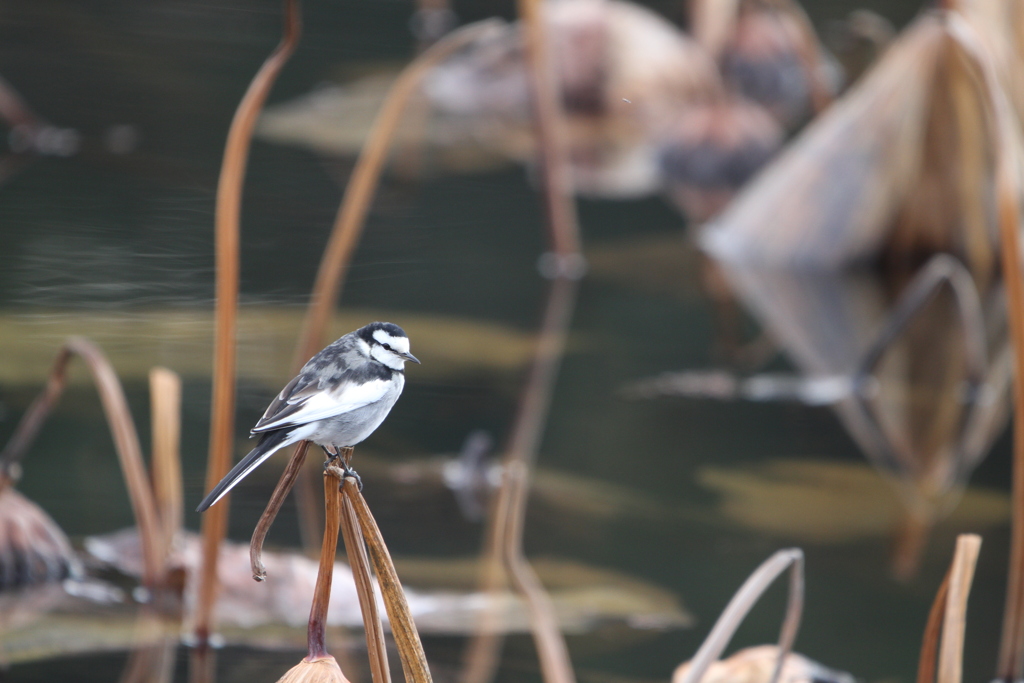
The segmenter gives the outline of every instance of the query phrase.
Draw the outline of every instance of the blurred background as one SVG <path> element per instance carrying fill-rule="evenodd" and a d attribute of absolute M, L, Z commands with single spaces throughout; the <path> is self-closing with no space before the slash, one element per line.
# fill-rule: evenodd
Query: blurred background
<path fill-rule="evenodd" d="M 971 598 L 964 666 L 967 679 L 991 679 L 998 644 L 1009 544 L 1008 341 L 992 205 L 992 150 L 976 97 L 965 105 L 956 65 L 926 50 L 941 43 L 913 20 L 930 9 L 915 1 L 806 0 L 801 8 L 787 3 L 564 2 L 548 12 L 568 126 L 586 268 L 539 452 L 526 520 L 525 549 L 565 614 L 578 613 L 567 642 L 581 683 L 667 681 L 676 665 L 690 658 L 735 590 L 760 561 L 781 547 L 800 546 L 806 554 L 807 598 L 797 651 L 867 682 L 913 681 L 925 618 L 959 532 L 975 531 L 985 538 Z M 418 6 L 400 0 L 306 0 L 302 42 L 271 93 L 251 150 L 243 199 L 236 458 L 247 450 L 247 432 L 285 381 L 314 277 L 347 179 L 389 85 L 403 66 L 451 27 L 497 16 L 506 21 L 431 71 L 407 111 L 343 290 L 331 338 L 375 319 L 403 325 L 423 366 L 408 367 L 405 393 L 383 426 L 356 451 L 366 495 L 409 588 L 451 596 L 472 592 L 494 471 L 515 417 L 549 285 L 537 268 L 547 247 L 514 3 L 492 0 Z M 53 358 L 68 335 L 85 335 L 103 349 L 122 380 L 143 444 L 149 444 L 149 368 L 160 364 L 182 375 L 181 452 L 187 529 L 198 530 L 209 430 L 213 332 L 215 191 L 227 127 L 246 86 L 281 34 L 281 5 L 277 1 L 35 0 L 0 6 L 0 74 L 8 91 L 0 171 L 0 435 L 6 440 L 44 384 Z M 102 408 L 85 370 L 74 368 L 68 389 L 24 460 L 18 490 L 45 510 L 85 555 L 87 541 L 135 524 Z M 54 607 L 7 585 L 0 594 L 0 681 L 114 680 L 124 668 L 132 640 L 104 607 Z M 266 617 L 256 637 L 243 624 L 226 627 L 217 680 L 274 681 L 303 648 L 304 606 L 296 618 Z M 903 322 L 900 296 L 936 253 L 952 254 L 973 285 L 969 310 L 943 286 Z M 279 455 L 234 490 L 228 538 L 245 544 L 283 466 Z M 437 681 L 457 680 L 469 627 L 441 613 L 422 635 Z M 533 645 L 521 623 L 510 623 L 496 681 L 540 681 Z M 784 608 L 784 586 L 775 586 L 739 630 L 734 647 L 775 641 Z M 122 589 L 122 622 L 134 607 L 132 568 L 121 552 L 85 559 L 86 572 Z M 881 60 L 895 58 L 875 101 L 862 99 L 828 132 L 818 123 L 869 79 Z M 300 550 L 299 514 L 289 501 L 267 540 L 276 551 Z M 819 156 L 834 137 L 846 144 L 809 173 L 793 155 L 813 131 Z M 336 656 L 362 657 L 358 619 Z M 698 30 L 700 11 L 724 13 L 726 29 Z M 183 646 L 173 680 L 188 679 Z M 244 553 L 236 572 L 249 581 Z M 352 681 L 370 680 L 356 664 Z"/>

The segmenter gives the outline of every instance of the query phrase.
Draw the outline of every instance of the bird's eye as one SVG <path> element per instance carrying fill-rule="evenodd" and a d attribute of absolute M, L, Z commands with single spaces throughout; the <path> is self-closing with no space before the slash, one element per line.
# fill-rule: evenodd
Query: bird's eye
<path fill-rule="evenodd" d="M 385 343 L 381 345 L 383 346 L 383 348 L 389 351 L 392 351 L 392 347 L 389 344 Z"/>

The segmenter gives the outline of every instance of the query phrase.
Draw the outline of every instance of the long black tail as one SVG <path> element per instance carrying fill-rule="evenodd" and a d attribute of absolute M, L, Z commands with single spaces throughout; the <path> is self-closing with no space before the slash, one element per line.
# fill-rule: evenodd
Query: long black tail
<path fill-rule="evenodd" d="M 197 507 L 197 512 L 203 512 L 217 502 L 225 495 L 238 483 L 265 460 L 282 447 L 286 445 L 290 429 L 280 429 L 263 434 L 257 446 L 233 467 L 230 471 L 210 492 Z"/>

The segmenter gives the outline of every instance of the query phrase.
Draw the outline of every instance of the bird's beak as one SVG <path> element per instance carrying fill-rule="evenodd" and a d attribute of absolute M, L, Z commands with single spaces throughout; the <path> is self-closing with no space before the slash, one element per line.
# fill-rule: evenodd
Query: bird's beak
<path fill-rule="evenodd" d="M 398 355 L 405 360 L 414 362 L 418 364 L 422 363 L 414 356 L 410 353 L 400 353 L 396 355 Z"/>

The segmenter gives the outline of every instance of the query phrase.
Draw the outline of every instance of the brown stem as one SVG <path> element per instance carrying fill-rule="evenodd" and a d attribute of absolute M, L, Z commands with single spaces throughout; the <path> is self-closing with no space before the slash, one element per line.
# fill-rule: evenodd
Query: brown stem
<path fill-rule="evenodd" d="M 957 537 L 956 548 L 950 570 L 950 577 L 942 629 L 942 636 L 938 658 L 938 675 L 935 683 L 962 683 L 962 666 L 966 619 L 967 605 L 981 544 L 981 537 L 973 534 L 964 534 Z"/>
<path fill-rule="evenodd" d="M 366 215 L 374 195 L 395 134 L 410 97 L 415 93 L 424 75 L 439 62 L 487 32 L 495 29 L 499 22 L 483 21 L 453 31 L 421 54 L 403 70 L 389 92 L 360 153 L 338 210 L 329 239 L 322 257 L 293 361 L 293 372 L 297 373 L 304 363 L 325 345 L 328 322 L 337 304 L 349 264 L 364 227 Z M 319 537 L 318 522 L 310 472 L 302 471 L 296 491 L 303 542 Z"/>
<path fill-rule="evenodd" d="M 162 537 L 156 505 L 143 459 L 138 435 L 119 380 L 113 368 L 98 347 L 82 337 L 71 337 L 58 353 L 44 390 L 24 414 L 13 435 L 0 455 L 0 491 L 15 479 L 14 473 L 24 454 L 31 445 L 52 409 L 58 401 L 65 387 L 67 366 L 73 356 L 77 355 L 84 360 L 94 380 L 113 439 L 140 535 L 143 557 L 143 583 L 150 588 L 156 588 L 162 582 L 164 565 L 160 541 Z"/>
<path fill-rule="evenodd" d="M 49 375 L 43 392 L 36 398 L 23 415 L 13 434 L 0 454 L 0 492 L 9 485 L 17 481 L 21 462 L 25 454 L 34 442 L 50 413 L 59 400 L 66 385 L 66 372 L 67 366 L 74 352 L 69 342 L 59 351 Z"/>
<path fill-rule="evenodd" d="M 336 306 L 352 255 L 361 235 L 366 216 L 396 131 L 408 101 L 415 92 L 425 74 L 438 63 L 486 32 L 494 30 L 497 22 L 485 21 L 469 25 L 452 32 L 420 55 L 405 68 L 389 91 L 357 160 L 335 219 L 318 271 L 293 364 L 293 370 L 297 372 L 306 361 L 324 346 L 328 322 Z"/>
<path fill-rule="evenodd" d="M 504 477 L 491 513 L 484 544 L 481 590 L 492 596 L 503 584 L 505 571 L 526 600 L 534 629 L 537 646 L 548 680 L 571 681 L 571 666 L 550 602 L 522 554 L 523 525 L 529 489 L 529 473 L 540 445 L 561 360 L 564 355 L 578 284 L 569 278 L 557 278 L 552 283 L 532 365 L 524 390 L 504 462 Z M 498 600 L 492 600 L 481 615 L 478 629 L 467 650 L 463 678 L 464 683 L 485 683 L 492 678 L 496 669 L 502 640 L 497 623 Z"/>
<path fill-rule="evenodd" d="M 786 614 L 780 633 L 778 648 L 778 658 L 770 683 L 774 683 L 778 680 L 786 658 L 792 650 L 802 613 L 804 589 L 803 570 L 803 552 L 798 549 L 780 550 L 759 566 L 735 594 L 692 659 L 688 670 L 680 683 L 699 683 L 706 671 L 721 655 L 731 638 L 750 610 L 776 578 L 791 567 L 790 591 Z"/>
<path fill-rule="evenodd" d="M 958 536 L 953 559 L 933 602 L 925 629 L 919 660 L 917 683 L 960 683 L 962 676 L 962 663 L 967 604 L 982 538 L 971 533 Z"/>
<path fill-rule="evenodd" d="M 171 551 L 174 540 L 183 526 L 183 491 L 180 454 L 180 427 L 181 381 L 177 374 L 165 368 L 155 367 L 149 373 L 151 401 L 152 452 L 151 456 L 153 487 L 163 538 L 162 556 L 165 561 Z"/>
<path fill-rule="evenodd" d="M 313 661 L 328 656 L 325 642 L 326 624 L 330 599 L 338 536 L 342 497 L 339 489 L 337 477 L 325 470 L 323 477 L 325 500 L 325 528 L 314 595 L 308 625 L 308 652 L 307 661 Z"/>
<path fill-rule="evenodd" d="M 544 198 L 547 214 L 547 223 L 553 251 L 560 256 L 576 255 L 580 254 L 580 242 L 565 132 L 564 116 L 560 103 L 559 86 L 550 54 L 550 46 L 543 15 L 543 3 L 539 0 L 518 0 L 517 7 L 522 21 L 526 61 L 529 72 L 536 131 L 543 178 Z"/>
<path fill-rule="evenodd" d="M 527 603 L 542 672 L 547 683 L 573 683 L 575 679 L 569 655 L 551 601 L 522 553 L 522 536 L 531 467 L 540 444 L 561 359 L 565 349 L 577 288 L 575 280 L 583 271 L 579 233 L 558 90 L 550 57 L 542 6 L 539 0 L 519 0 L 518 8 L 522 21 L 542 172 L 548 233 L 555 262 L 549 274 L 554 276 L 536 352 L 504 463 L 504 476 L 485 539 L 482 588 L 492 595 L 500 586 L 501 564 Z M 467 683 L 485 683 L 493 677 L 502 640 L 495 629 L 496 607 L 490 607 L 482 614 L 479 632 L 468 647 L 463 680 Z"/>
<path fill-rule="evenodd" d="M 480 614 L 474 629 L 474 634 L 466 648 L 461 683 L 487 683 L 492 680 L 499 665 L 500 652 L 504 639 L 499 629 L 498 618 L 499 618 L 498 591 L 504 586 L 506 581 L 503 567 L 499 558 L 495 558 L 485 552 L 481 560 L 481 576 L 480 589 L 481 593 L 490 597 Z"/>
<path fill-rule="evenodd" d="M 431 683 L 432 679 L 426 657 L 402 587 L 389 552 L 378 527 L 362 495 L 351 477 L 344 480 L 343 489 L 347 500 L 351 502 L 359 522 L 372 559 L 389 619 L 391 629 L 401 660 L 406 683 Z"/>
<path fill-rule="evenodd" d="M 939 644 L 949 587 L 951 568 L 947 572 L 937 592 L 928 616 L 922 641 L 916 683 L 935 683 L 935 677 Z"/>
<path fill-rule="evenodd" d="M 71 338 L 64 347 L 85 360 L 94 378 L 111 429 L 123 474 L 125 478 L 134 515 L 139 528 L 144 558 L 143 583 L 152 588 L 158 586 L 163 577 L 163 560 L 158 551 L 157 540 L 160 536 L 156 507 L 142 455 L 139 439 L 121 385 L 113 368 L 98 347 L 83 338 Z"/>
<path fill-rule="evenodd" d="M 518 553 L 507 557 L 506 565 L 513 585 L 518 592 L 524 596 L 530 617 L 534 640 L 544 680 L 549 683 L 573 683 L 575 679 L 567 647 L 560 629 L 557 613 L 553 602 L 528 561 Z"/>
<path fill-rule="evenodd" d="M 341 527 L 348 559 L 354 578 L 365 630 L 372 679 L 373 683 L 390 683 L 391 677 L 387 657 L 383 626 L 375 598 L 366 546 L 359 528 L 359 522 L 349 497 L 345 495 L 342 500 Z M 341 469 L 336 466 L 329 466 L 328 471 L 336 477 L 339 488 L 343 484 L 345 477 Z M 346 464 L 350 462 L 352 448 L 346 448 L 341 452 Z"/>
<path fill-rule="evenodd" d="M 310 442 L 302 441 L 296 447 L 272 494 L 270 499 L 255 528 L 250 544 L 250 553 L 251 569 L 254 580 L 259 581 L 265 580 L 267 573 L 261 558 L 265 538 L 283 503 L 295 482 L 298 473 L 302 468 Z"/>
<path fill-rule="evenodd" d="M 23 415 L 15 431 L 0 454 L 0 493 L 19 478 L 20 463 L 53 408 L 59 400 L 66 383 L 66 367 L 71 355 L 70 350 L 65 346 L 59 353 L 48 378 L 44 391 L 36 398 Z"/>
<path fill-rule="evenodd" d="M 234 432 L 237 312 L 239 281 L 239 243 L 242 188 L 250 143 L 257 118 L 275 80 L 297 45 L 300 33 L 300 0 L 286 0 L 283 38 L 255 76 L 237 109 L 229 130 L 218 186 L 216 206 L 216 321 L 211 428 L 206 484 L 207 491 L 221 480 L 230 467 Z M 210 634 L 213 605 L 216 599 L 218 550 L 226 532 L 229 505 L 225 502 L 204 514 L 202 525 L 202 562 L 195 619 L 196 640 L 205 645 Z"/>
<path fill-rule="evenodd" d="M 578 282 L 567 279 L 558 279 L 553 282 L 536 354 L 505 464 L 505 476 L 509 481 L 499 494 L 498 508 L 504 531 L 495 541 L 497 545 L 493 552 L 499 553 L 513 586 L 525 599 L 530 615 L 534 638 L 544 678 L 547 683 L 572 683 L 575 679 L 570 659 L 552 602 L 522 553 L 526 509 L 529 491 L 530 470 L 538 452 L 561 359 L 564 355 Z"/>

